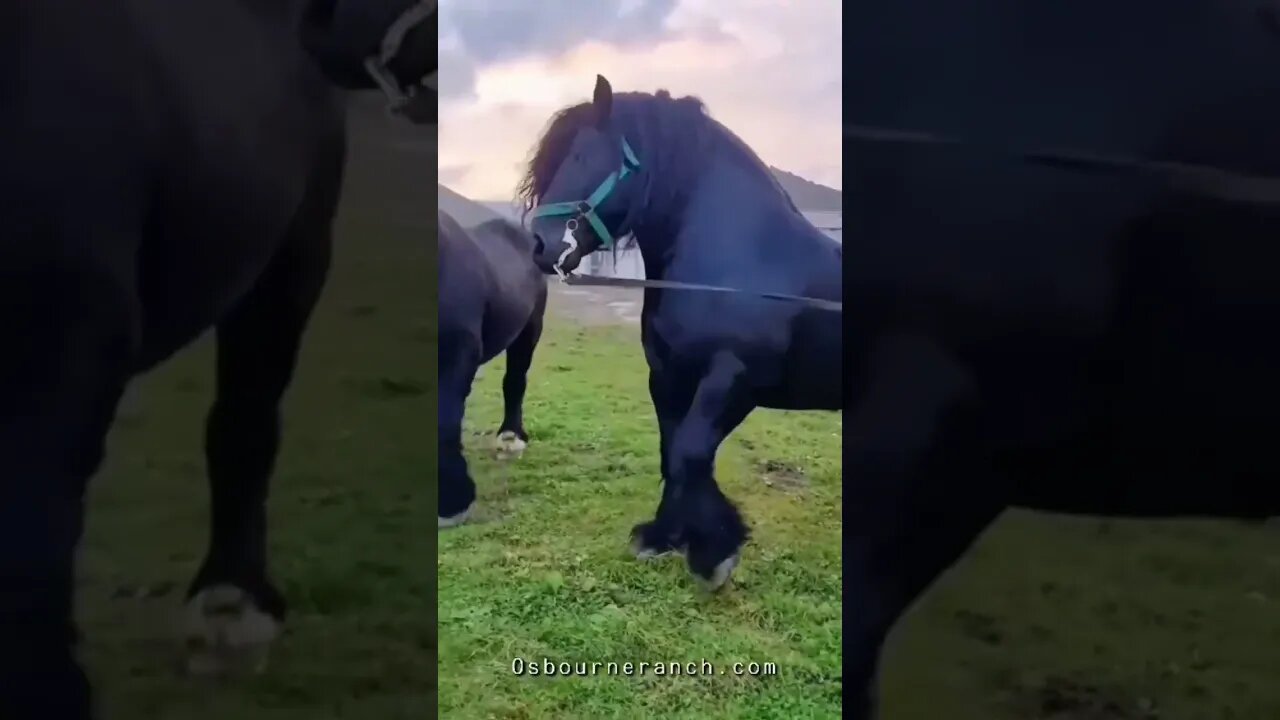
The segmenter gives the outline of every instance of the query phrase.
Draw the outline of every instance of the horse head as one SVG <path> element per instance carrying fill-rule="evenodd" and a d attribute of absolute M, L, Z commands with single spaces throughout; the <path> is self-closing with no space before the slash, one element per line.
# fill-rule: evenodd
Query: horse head
<path fill-rule="evenodd" d="M 540 141 L 525 182 L 528 208 L 532 217 L 531 230 L 535 238 L 535 262 L 543 272 L 565 274 L 576 268 L 583 257 L 601 248 L 612 248 L 618 238 L 630 233 L 632 213 L 641 199 L 640 161 L 613 119 L 613 91 L 608 81 L 598 74 L 592 102 L 567 109 L 553 123 Z"/>

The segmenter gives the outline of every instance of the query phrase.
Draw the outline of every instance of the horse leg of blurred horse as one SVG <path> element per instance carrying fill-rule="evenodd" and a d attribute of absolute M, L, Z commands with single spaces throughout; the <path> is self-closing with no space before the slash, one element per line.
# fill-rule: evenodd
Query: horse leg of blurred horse
<path fill-rule="evenodd" d="M 475 340 L 469 334 L 442 331 L 439 339 L 438 454 L 438 528 L 452 527 L 465 521 L 476 498 L 476 488 L 469 474 L 462 446 L 462 429 L 466 402 L 479 366 L 480 350 Z"/>
<path fill-rule="evenodd" d="M 504 417 L 497 434 L 496 441 L 499 456 L 506 459 L 519 457 L 527 447 L 528 436 L 523 424 L 523 403 L 527 387 L 527 376 L 535 349 L 542 333 L 546 298 L 544 294 L 540 299 L 525 328 L 506 351 L 506 368 L 503 381 Z"/>
<path fill-rule="evenodd" d="M 952 565 L 1005 506 L 991 480 L 975 414 L 970 410 L 967 377 L 939 347 L 924 339 L 906 338 L 884 342 L 866 367 L 868 382 L 856 393 L 862 396 L 847 437 L 842 473 L 851 480 L 845 484 L 844 573 L 846 617 L 851 619 L 846 631 L 845 677 L 853 689 L 845 704 L 846 717 L 867 720 L 874 716 L 878 659 L 887 634 L 904 611 L 948 567 Z"/>
<path fill-rule="evenodd" d="M 673 518 L 666 510 L 670 485 L 669 470 L 670 445 L 674 429 L 687 413 L 694 392 L 694 388 L 679 388 L 676 377 L 669 373 L 661 373 L 651 369 L 649 377 L 649 388 L 659 427 L 660 455 L 660 468 L 662 487 L 661 497 L 654 521 L 641 523 L 633 527 L 631 534 L 631 550 L 638 559 L 648 559 L 684 548 L 683 533 L 679 527 L 659 522 Z"/>
<path fill-rule="evenodd" d="M 709 590 L 722 586 L 737 565 L 738 553 L 747 536 L 747 531 L 736 507 L 726 499 L 714 479 L 714 462 L 719 445 L 747 416 L 755 406 L 744 383 L 744 364 L 732 352 L 722 351 L 712 357 L 689 405 L 689 410 L 674 429 L 668 452 L 668 477 L 660 510 L 668 516 L 654 519 L 658 525 L 676 529 L 686 550 L 686 560 L 690 569 Z"/>
<path fill-rule="evenodd" d="M 132 263 L 136 241 L 113 237 L 103 214 L 91 211 L 82 216 L 96 226 L 81 228 L 74 239 L 60 228 L 28 223 L 21 211 L 29 207 L 19 196 L 10 207 L 0 208 L 0 227 L 5 227 L 5 241 L 0 246 L 0 326 L 6 330 L 0 357 L 0 718 L 59 718 L 86 720 L 92 716 L 89 684 L 75 657 L 77 635 L 73 617 L 74 559 L 83 528 L 85 487 L 104 457 L 104 440 L 136 358 L 141 315 L 130 271 L 121 268 Z M 111 259 L 90 257 L 98 252 L 117 255 Z M 24 227 L 39 227 L 41 232 L 22 233 Z M 120 201 L 123 212 L 137 206 Z M 17 219 L 2 211 L 18 209 Z M 59 222 L 76 222 L 69 214 Z"/>
<path fill-rule="evenodd" d="M 325 282 L 330 264 L 332 215 L 336 200 L 336 184 L 329 193 L 314 198 L 298 212 L 283 246 L 256 285 L 217 326 L 217 390 L 206 423 L 205 451 L 211 496 L 211 531 L 207 554 L 188 590 L 187 623 L 188 670 L 197 675 L 218 674 L 237 669 L 262 670 L 267 650 L 285 616 L 285 600 L 268 576 L 266 504 L 281 433 L 280 403 L 293 377 L 302 337 Z"/>

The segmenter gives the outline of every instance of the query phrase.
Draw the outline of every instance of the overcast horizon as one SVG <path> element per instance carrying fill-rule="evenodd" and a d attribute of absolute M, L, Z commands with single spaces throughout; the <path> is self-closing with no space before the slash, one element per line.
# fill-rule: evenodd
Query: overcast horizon
<path fill-rule="evenodd" d="M 709 0 L 550 0 L 534 4 L 524 0 L 440 1 L 440 67 L 436 82 L 440 93 L 438 181 L 465 196 L 490 203 L 511 200 L 524 161 L 552 114 L 564 106 L 589 99 L 597 72 L 608 77 L 616 92 L 667 90 L 674 95 L 696 95 L 704 101 L 710 114 L 741 137 L 767 164 L 841 191 L 841 6 L 821 1 L 745 0 L 733 3 L 731 17 L 725 14 L 726 3 Z"/>

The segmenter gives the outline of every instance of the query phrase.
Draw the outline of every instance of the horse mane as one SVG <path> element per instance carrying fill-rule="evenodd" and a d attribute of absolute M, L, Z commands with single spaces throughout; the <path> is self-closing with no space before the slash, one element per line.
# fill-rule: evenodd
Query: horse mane
<path fill-rule="evenodd" d="M 783 202 L 798 213 L 793 202 L 771 171 L 755 152 L 731 131 L 708 114 L 702 101 L 694 95 L 674 98 L 665 89 L 654 93 L 630 92 L 613 94 L 612 121 L 632 145 L 651 180 L 643 201 L 651 207 L 677 210 L 686 198 L 712 149 L 730 149 L 739 163 L 767 177 Z M 566 157 L 576 133 L 593 122 L 592 104 L 588 101 L 566 107 L 554 114 L 532 151 L 517 188 L 516 201 L 525 217 L 539 202 L 548 188 L 557 169 Z"/>

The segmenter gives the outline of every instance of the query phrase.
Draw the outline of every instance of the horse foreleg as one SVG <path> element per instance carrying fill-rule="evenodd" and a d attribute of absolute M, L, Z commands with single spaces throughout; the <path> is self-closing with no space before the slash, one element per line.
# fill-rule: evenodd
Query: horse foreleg
<path fill-rule="evenodd" d="M 659 452 L 662 493 L 654 521 L 637 524 L 631 531 L 631 551 L 638 559 L 647 560 L 677 550 L 683 550 L 685 543 L 679 528 L 664 526 L 657 521 L 671 517 L 665 510 L 670 483 L 668 475 L 669 461 L 669 450 L 674 429 L 687 413 L 693 394 L 692 388 L 687 390 L 677 385 L 672 374 L 659 372 L 651 369 L 648 384 L 659 427 Z"/>
<path fill-rule="evenodd" d="M 712 358 L 689 403 L 687 412 L 672 431 L 668 453 L 667 479 L 661 504 L 653 525 L 666 531 L 669 536 L 684 547 L 689 568 L 708 589 L 714 590 L 723 585 L 736 566 L 740 549 L 747 536 L 747 531 L 736 507 L 724 497 L 714 478 L 714 460 L 720 444 L 747 416 L 755 406 L 744 383 L 742 362 L 730 352 L 720 352 Z"/>
<path fill-rule="evenodd" d="M 535 349 L 542 333 L 545 298 L 539 304 L 526 327 L 506 351 L 506 368 L 503 381 L 504 417 L 494 442 L 500 458 L 510 459 L 519 457 L 527 447 L 528 435 L 523 425 L 523 403 L 527 387 L 527 376 Z"/>
<path fill-rule="evenodd" d="M 75 657 L 77 634 L 73 618 L 74 558 L 84 524 L 84 490 L 104 456 L 104 440 L 131 371 L 136 350 L 138 313 L 131 287 L 102 269 L 66 270 L 50 259 L 43 272 L 28 270 L 19 258 L 15 274 L 11 256 L 0 262 L 0 326 L 6 330 L 0 365 L 0 718 L 60 718 L 86 720 L 92 716 L 89 684 Z M 123 246 L 99 228 L 83 235 L 86 247 L 115 249 Z M 13 237 L 11 247 L 30 254 L 46 248 L 43 237 Z"/>
<path fill-rule="evenodd" d="M 913 601 L 964 552 L 1004 506 L 992 481 L 966 375 L 941 348 L 922 338 L 901 338 L 883 342 L 869 364 L 862 397 L 846 435 L 842 474 L 851 479 L 844 485 L 844 568 L 846 633 L 845 638 L 846 717 L 868 720 L 875 714 L 875 684 L 880 653 L 888 632 Z"/>
<path fill-rule="evenodd" d="M 476 343 L 467 334 L 442 332 L 439 342 L 438 361 L 438 484 L 438 529 L 455 526 L 465 521 L 476 499 L 476 487 L 469 474 L 462 446 L 462 429 L 466 403 L 479 365 L 480 353 Z"/>
<path fill-rule="evenodd" d="M 281 433 L 280 402 L 292 379 L 303 334 L 324 283 L 329 261 L 328 242 L 316 243 L 313 237 L 284 249 L 255 287 L 217 327 L 217 390 L 206 424 L 205 451 L 211 497 L 211 531 L 207 555 L 189 587 L 185 629 L 189 671 L 198 675 L 219 674 L 238 669 L 262 671 L 267 651 L 286 615 L 286 602 L 268 575 L 266 504 Z"/>

